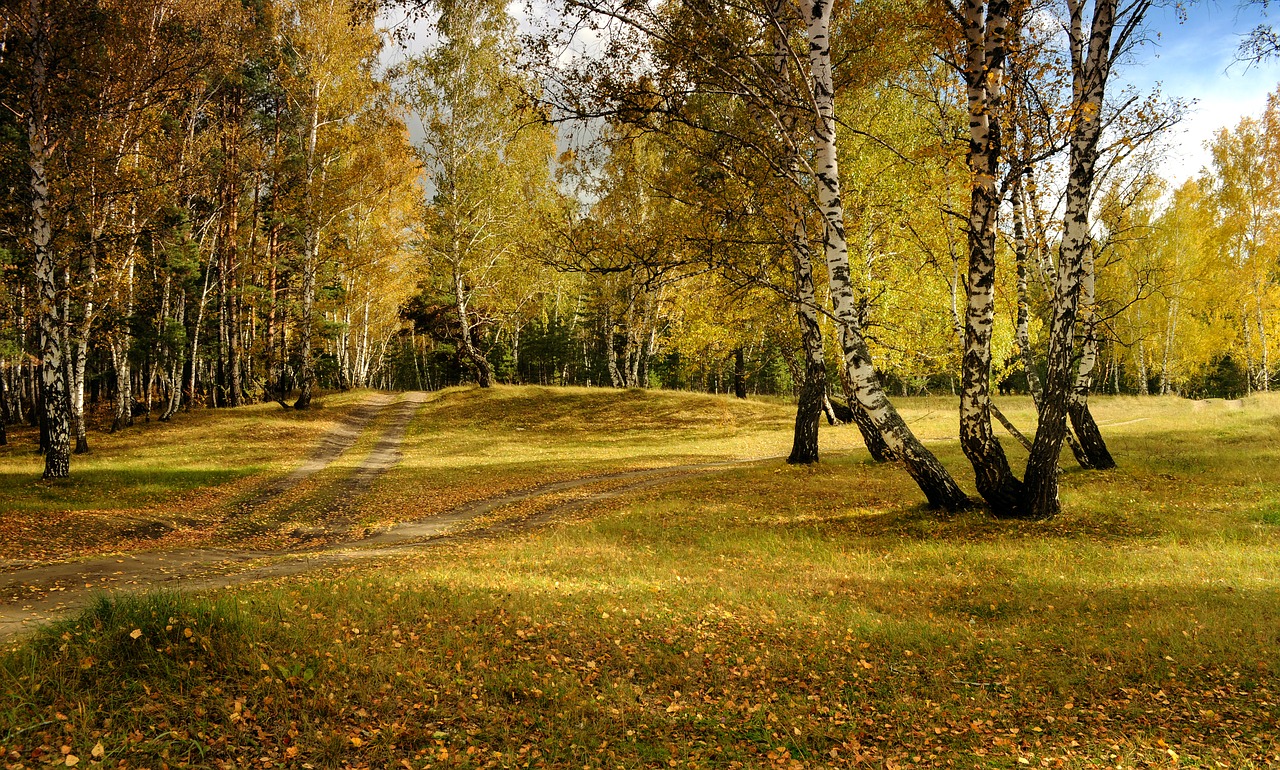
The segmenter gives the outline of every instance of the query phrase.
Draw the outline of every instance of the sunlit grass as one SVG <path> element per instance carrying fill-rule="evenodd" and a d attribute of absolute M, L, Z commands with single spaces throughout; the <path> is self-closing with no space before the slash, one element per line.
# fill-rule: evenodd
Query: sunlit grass
<path fill-rule="evenodd" d="M 375 767 L 649 767 L 663 766 L 1262 767 L 1280 762 L 1280 524 L 1268 518 L 1280 505 L 1280 398 L 1250 399 L 1240 411 L 1174 399 L 1102 398 L 1094 406 L 1121 467 L 1107 473 L 1066 472 L 1064 514 L 1050 523 L 999 523 L 978 510 L 947 517 L 925 509 L 900 467 L 869 464 L 851 428 L 823 429 L 826 457 L 816 469 L 764 461 L 652 488 L 572 515 L 567 523 L 515 536 L 459 542 L 373 565 L 363 564 L 167 605 L 127 604 L 118 613 L 99 607 L 72 624 L 53 628 L 0 666 L 10 687 L 0 699 L 0 745 L 29 766 L 67 749 L 84 759 L 100 741 L 111 763 L 126 757 L 131 765 Z M 474 499 L 555 473 L 566 477 L 652 464 L 782 454 L 788 446 L 789 408 L 700 396 L 503 388 L 491 393 L 452 391 L 424 407 L 410 431 L 405 463 L 376 484 L 373 516 L 401 518 L 446 499 Z M 944 399 L 904 400 L 904 411 L 959 477 L 967 477 Z M 189 617 L 229 630 L 227 642 L 207 650 L 185 637 Z M 1029 403 L 1001 398 L 1005 413 L 1026 430 L 1033 424 Z M 135 677 L 129 688 L 113 688 L 112 664 Z"/>
<path fill-rule="evenodd" d="M 96 548 L 128 544 L 128 532 L 141 521 L 190 522 L 197 524 L 216 516 L 266 478 L 283 475 L 311 450 L 320 436 L 339 421 L 350 406 L 368 394 L 355 392 L 326 396 L 318 409 L 302 412 L 281 409 L 276 403 L 254 405 L 233 410 L 196 410 L 178 413 L 170 422 L 143 422 L 117 433 L 91 433 L 89 454 L 73 456 L 71 480 L 42 481 L 43 459 L 34 452 L 37 437 L 33 429 L 11 430 L 9 446 L 0 447 L 0 495 L 6 515 L 0 518 L 0 536 L 7 546 L 3 557 L 47 558 L 91 552 Z"/>

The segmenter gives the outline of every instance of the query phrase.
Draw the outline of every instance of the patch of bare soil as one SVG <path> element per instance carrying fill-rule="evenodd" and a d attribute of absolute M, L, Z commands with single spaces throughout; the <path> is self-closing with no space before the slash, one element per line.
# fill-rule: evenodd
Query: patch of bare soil
<path fill-rule="evenodd" d="M 230 586 L 303 572 L 328 565 L 403 556 L 425 548 L 456 540 L 509 535 L 545 525 L 562 516 L 638 491 L 691 476 L 713 473 L 757 460 L 734 460 L 605 474 L 545 484 L 524 491 L 499 495 L 463 505 L 443 513 L 392 527 L 359 541 L 289 550 L 198 549 L 148 552 L 46 565 L 17 571 L 0 576 L 0 639 L 16 636 L 24 630 L 87 604 L 96 594 L 166 588 L 193 590 Z M 405 430 L 426 394 L 409 394 L 369 457 L 351 477 L 340 482 L 361 490 L 398 461 Z M 518 515 L 499 517 L 475 527 L 468 525 L 507 506 L 519 508 Z"/>

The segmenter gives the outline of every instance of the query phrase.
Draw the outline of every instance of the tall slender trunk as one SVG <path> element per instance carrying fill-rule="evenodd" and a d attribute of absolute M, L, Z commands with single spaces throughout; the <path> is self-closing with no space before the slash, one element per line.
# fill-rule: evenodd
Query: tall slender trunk
<path fill-rule="evenodd" d="M 130 246 L 124 271 L 126 277 L 123 302 L 121 323 L 112 336 L 110 346 L 113 369 L 115 373 L 116 391 L 116 412 L 112 427 L 112 433 L 133 424 L 133 405 L 132 376 L 130 356 L 133 340 L 130 328 L 134 306 L 134 286 L 135 256 Z"/>
<path fill-rule="evenodd" d="M 1101 111 L 1110 67 L 1112 36 L 1116 20 L 1117 0 L 1096 0 L 1088 39 L 1083 33 L 1084 0 L 1067 0 L 1070 15 L 1069 36 L 1073 74 L 1073 116 L 1070 143 L 1069 172 L 1064 209 L 1064 231 L 1054 283 L 1054 303 L 1047 358 L 1046 382 L 1037 432 L 1024 479 L 1030 497 L 1032 514 L 1037 518 L 1049 518 L 1059 513 L 1058 457 L 1067 428 L 1067 413 L 1071 398 L 1073 345 L 1082 282 L 1084 278 L 1086 252 L 1091 248 L 1088 220 L 1101 130 Z M 1131 8 L 1127 26 L 1139 23 L 1145 6 L 1141 1 Z"/>
<path fill-rule="evenodd" d="M 1001 150 L 1000 111 L 1009 9 L 1007 2 L 985 3 L 981 0 L 965 0 L 963 10 L 966 50 L 964 77 L 967 87 L 970 134 L 968 162 L 972 178 L 968 223 L 968 271 L 959 420 L 961 447 L 974 468 L 977 489 L 998 518 L 1020 518 L 1025 516 L 1025 494 L 1021 483 L 1013 474 L 1003 448 L 992 429 L 992 407 L 990 395 L 992 329 L 994 324 L 996 260 L 996 222 L 1000 201 L 997 183 Z"/>
<path fill-rule="evenodd" d="M 278 396 L 278 365 L 276 359 L 276 336 L 278 293 L 278 269 L 277 250 L 279 234 L 279 224 L 273 221 L 269 233 L 267 247 L 268 268 L 267 293 L 268 304 L 265 343 L 265 379 L 263 401 L 275 400 Z"/>
<path fill-rule="evenodd" d="M 831 4 L 822 0 L 802 0 L 801 4 L 809 45 L 812 94 L 817 111 L 813 128 L 816 143 L 815 172 L 819 205 L 825 222 L 824 243 L 834 315 L 840 326 L 845 365 L 859 403 L 895 455 L 901 458 L 931 506 L 957 510 L 968 506 L 969 501 L 942 464 L 915 436 L 887 398 L 860 327 L 851 279 L 839 178 L 834 95 L 834 80 L 831 67 L 830 36 Z"/>
<path fill-rule="evenodd" d="M 492 386 L 492 369 L 487 359 L 479 350 L 474 341 L 474 330 L 469 316 L 468 299 L 465 289 L 462 274 L 455 271 L 454 276 L 455 299 L 459 316 L 460 328 L 460 341 L 465 355 L 475 368 L 477 372 L 477 383 L 482 388 L 488 388 Z"/>
<path fill-rule="evenodd" d="M 160 421 L 167 421 L 180 409 L 182 386 L 181 381 L 184 347 L 180 345 L 170 345 L 165 348 L 164 360 L 166 364 L 165 374 L 166 380 L 165 404 L 160 417 Z M 176 308 L 172 314 L 170 322 L 178 326 L 182 326 L 185 319 L 185 290 L 179 288 L 175 302 Z"/>
<path fill-rule="evenodd" d="M 304 214 L 304 254 L 301 291 L 302 309 L 299 325 L 300 374 L 300 393 L 294 404 L 294 409 L 307 409 L 311 404 L 315 382 L 314 362 L 312 351 L 312 335 L 314 323 L 314 307 L 319 257 L 319 227 L 315 196 L 316 154 L 319 126 L 319 110 L 320 84 L 316 82 L 313 86 L 310 120 L 307 139 Z"/>
<path fill-rule="evenodd" d="M 203 286 L 194 322 L 191 344 L 191 353 L 189 363 L 189 380 L 187 396 L 187 410 L 196 399 L 199 363 L 199 344 L 200 334 L 204 321 L 205 310 L 210 289 L 210 277 L 214 268 L 211 257 L 210 263 L 206 268 Z"/>
<path fill-rule="evenodd" d="M 1116 466 L 1098 426 L 1090 411 L 1088 401 L 1099 356 L 1098 319 L 1096 304 L 1096 276 L 1093 244 L 1089 243 L 1084 250 L 1080 295 L 1081 354 L 1068 406 L 1068 413 L 1072 427 L 1088 459 L 1089 467 L 1100 470 L 1112 469 Z"/>
<path fill-rule="evenodd" d="M 604 340 L 606 364 L 612 387 L 620 389 L 625 387 L 625 383 L 618 365 L 612 314 L 612 309 L 606 304 L 604 324 Z"/>
<path fill-rule="evenodd" d="M 1030 308 L 1027 264 L 1029 259 L 1025 228 L 1025 200 L 1023 196 L 1021 180 L 1016 180 L 1012 188 L 1013 204 L 1013 223 L 1017 286 L 1017 312 L 1015 330 L 1015 340 L 1018 346 L 1029 391 L 1038 413 L 1043 395 L 1043 386 L 1037 370 L 1029 335 Z M 1069 429 L 1064 438 L 1078 463 L 1084 468 L 1090 467 L 1088 458 Z"/>
<path fill-rule="evenodd" d="M 1148 367 L 1145 352 L 1145 347 L 1140 339 L 1136 344 L 1137 373 L 1138 381 L 1137 392 L 1141 395 L 1150 395 Z M 1119 378 L 1117 374 L 1116 380 L 1118 384 Z"/>
<path fill-rule="evenodd" d="M 0 446 L 7 446 L 7 426 L 11 419 L 11 415 L 9 405 L 9 395 L 6 381 L 6 377 L 10 371 L 7 360 L 0 359 Z"/>
<path fill-rule="evenodd" d="M 737 399 L 747 399 L 745 352 L 743 346 L 737 346 L 734 351 L 734 394 Z"/>
<path fill-rule="evenodd" d="M 239 185 L 236 168 L 230 170 L 225 185 L 223 218 L 225 223 L 220 264 L 220 339 L 225 351 L 224 359 L 224 399 L 227 406 L 241 406 L 243 390 L 242 386 L 238 320 L 238 275 Z M 236 148 L 233 142 L 229 150 L 228 167 L 235 163 Z"/>
<path fill-rule="evenodd" d="M 1263 297 L 1267 289 L 1260 279 L 1256 284 L 1254 295 L 1255 303 L 1253 320 L 1256 326 L 1259 342 L 1260 356 L 1257 379 L 1259 391 L 1270 392 L 1270 372 L 1268 336 L 1265 324 L 1265 316 L 1263 304 Z"/>
<path fill-rule="evenodd" d="M 1177 313 L 1178 302 L 1176 298 L 1169 302 L 1167 328 L 1164 342 L 1160 378 L 1160 395 L 1168 395 L 1172 389 L 1172 380 L 1170 373 L 1172 362 L 1173 348 L 1176 337 Z"/>
<path fill-rule="evenodd" d="M 793 204 L 789 213 L 792 220 L 788 245 L 792 260 L 793 277 L 797 293 L 796 312 L 800 324 L 804 361 L 803 378 L 798 397 L 797 411 L 793 435 L 793 446 L 787 462 L 793 464 L 810 464 L 819 462 L 818 432 L 827 382 L 826 368 L 810 250 L 798 200 L 793 196 Z"/>
<path fill-rule="evenodd" d="M 54 150 L 46 120 L 49 113 L 48 96 L 48 25 L 43 0 L 29 0 L 30 19 L 33 25 L 31 79 L 27 130 L 28 135 L 33 249 L 35 260 L 35 280 L 41 356 L 42 412 L 45 465 L 43 477 L 47 479 L 70 477 L 70 413 L 64 371 L 61 325 L 66 321 L 59 315 L 56 265 L 51 243 L 52 233 L 49 218 L 50 193 L 46 165 Z"/>

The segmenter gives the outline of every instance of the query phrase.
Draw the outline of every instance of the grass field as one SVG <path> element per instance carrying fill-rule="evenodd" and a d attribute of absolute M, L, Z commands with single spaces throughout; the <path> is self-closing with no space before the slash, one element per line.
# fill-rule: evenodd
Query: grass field
<path fill-rule="evenodd" d="M 1168 398 L 1097 398 L 1096 413 L 1121 467 L 1113 472 L 1065 472 L 1063 516 L 1042 524 L 996 522 L 977 510 L 946 518 L 926 509 L 901 467 L 870 464 L 851 427 L 823 428 L 824 459 L 817 468 L 792 468 L 773 458 L 693 476 L 568 511 L 546 526 L 492 537 L 460 537 L 419 552 L 194 596 L 167 594 L 112 599 L 28 637 L 0 663 L 0 759 L 6 766 L 245 767 L 1267 767 L 1280 760 L 1280 398 L 1250 398 L 1238 409 Z M 787 453 L 792 410 L 787 404 L 675 393 L 500 388 L 439 393 L 418 412 L 404 444 L 404 459 L 360 498 L 354 516 L 371 529 L 550 480 L 728 458 L 766 458 Z M 203 414 L 98 440 L 99 449 L 77 471 L 88 484 L 44 485 L 28 447 L 0 452 L 0 491 L 32 559 L 57 531 L 36 524 L 56 519 L 93 533 L 96 519 L 180 506 L 209 512 L 174 530 L 190 541 L 226 543 L 235 531 L 203 524 L 301 457 L 323 427 L 362 396 L 345 393 L 312 417 L 263 408 Z M 959 478 L 971 476 L 955 441 L 953 401 L 902 399 L 904 415 Z M 1011 397 L 1000 405 L 1024 429 L 1033 425 L 1029 402 Z M 371 447 L 362 439 L 324 474 L 339 475 Z M 317 516 L 301 493 L 287 507 L 287 517 Z M 514 505 L 478 522 L 520 518 Z M 137 546 L 103 536 L 95 548 Z"/>

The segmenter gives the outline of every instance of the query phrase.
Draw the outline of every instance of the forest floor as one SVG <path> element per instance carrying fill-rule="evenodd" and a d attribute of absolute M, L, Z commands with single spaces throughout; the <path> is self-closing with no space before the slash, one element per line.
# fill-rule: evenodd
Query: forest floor
<path fill-rule="evenodd" d="M 870 464 L 852 427 L 823 428 L 824 463 L 813 469 L 785 466 L 793 408 L 782 402 L 642 391 L 503 388 L 420 394 L 344 393 L 301 415 L 274 405 L 189 414 L 94 439 L 94 451 L 74 464 L 73 482 L 44 483 L 24 431 L 0 452 L 2 634 L 32 628 L 26 620 L 89 603 L 78 615 L 13 636 L 0 665 L 0 762 L 7 766 L 193 767 L 660 766 L 1263 767 L 1280 761 L 1280 398 L 1200 403 L 1171 398 L 1097 398 L 1096 413 L 1122 467 L 1105 473 L 1065 472 L 1063 516 L 1044 524 L 995 522 L 979 510 L 946 517 L 925 509 L 900 467 Z M 956 442 L 952 398 L 901 399 L 905 416 L 961 479 L 969 476 Z M 1026 431 L 1034 424 L 1027 399 L 1002 398 L 1001 409 Z M 133 584 L 182 590 L 132 593 Z"/>

